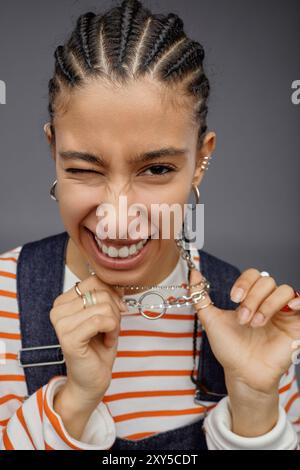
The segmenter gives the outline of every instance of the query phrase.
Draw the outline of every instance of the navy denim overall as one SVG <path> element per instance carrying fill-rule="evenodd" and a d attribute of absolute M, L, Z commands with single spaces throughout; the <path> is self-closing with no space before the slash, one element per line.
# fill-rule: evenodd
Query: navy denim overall
<path fill-rule="evenodd" d="M 22 246 L 17 265 L 17 296 L 19 308 L 22 348 L 33 348 L 33 350 L 20 351 L 20 360 L 24 369 L 29 396 L 49 381 L 53 376 L 67 375 L 65 363 L 55 330 L 50 321 L 49 313 L 52 308 L 55 298 L 62 293 L 63 289 L 64 272 L 66 249 L 69 236 L 67 231 L 28 243 Z M 208 449 L 203 429 L 203 417 L 194 423 L 135 441 L 128 440 L 117 437 L 110 450 L 201 450 Z M 202 330 L 202 342 L 197 375 L 197 385 L 195 389 L 195 402 L 203 400 L 216 403 L 227 394 L 223 368 L 214 356 L 210 347 L 206 333 Z M 202 250 L 198 250 L 201 261 L 201 272 L 211 284 L 210 297 L 216 306 L 223 309 L 235 309 L 236 305 L 230 300 L 230 289 L 240 273 L 236 267 Z M 52 348 L 34 349 L 48 345 L 57 346 Z"/>

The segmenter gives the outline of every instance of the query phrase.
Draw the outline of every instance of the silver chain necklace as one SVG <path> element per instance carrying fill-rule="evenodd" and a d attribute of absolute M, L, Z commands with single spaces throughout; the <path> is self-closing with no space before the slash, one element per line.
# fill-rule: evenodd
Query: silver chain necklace
<path fill-rule="evenodd" d="M 133 291 L 141 289 L 147 289 L 148 292 L 143 293 L 138 299 L 133 298 L 121 299 L 126 303 L 128 307 L 137 308 L 141 315 L 150 320 L 154 320 L 162 317 L 169 308 L 175 307 L 180 308 L 187 305 L 191 305 L 197 303 L 205 298 L 210 288 L 210 284 L 203 275 L 203 279 L 200 283 L 192 284 L 185 283 L 181 285 L 156 285 L 144 286 L 122 285 L 115 285 L 112 287 L 121 288 L 127 288 Z M 162 290 L 165 289 L 173 291 L 176 289 L 187 289 L 193 287 L 200 287 L 201 289 L 188 295 L 184 295 L 171 298 L 170 300 L 166 300 L 161 294 L 152 289 Z M 196 268 L 195 264 L 192 259 L 190 252 L 183 247 L 182 239 L 176 239 L 176 244 L 179 248 L 181 257 L 187 262 L 189 272 L 188 273 L 188 280 L 190 277 L 190 273 L 191 269 Z M 154 296 L 160 297 L 161 303 L 156 305 L 142 303 L 147 296 Z M 144 310 L 146 309 L 163 309 L 157 316 L 148 315 Z M 92 272 L 89 266 L 89 268 L 90 274 Z"/>

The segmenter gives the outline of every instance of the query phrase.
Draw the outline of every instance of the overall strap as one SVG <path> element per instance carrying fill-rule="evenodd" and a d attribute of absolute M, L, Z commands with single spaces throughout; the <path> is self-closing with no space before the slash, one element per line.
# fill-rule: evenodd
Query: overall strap
<path fill-rule="evenodd" d="M 50 320 L 49 313 L 57 296 L 63 291 L 64 269 L 65 257 L 68 238 L 68 232 L 63 233 L 25 244 L 22 248 L 17 262 L 17 297 L 19 309 L 22 347 L 18 355 L 19 363 L 24 369 L 29 396 L 49 381 L 55 375 L 66 375 L 66 368 L 55 330 Z"/>
<path fill-rule="evenodd" d="M 198 365 L 196 390 L 194 398 L 195 402 L 201 404 L 202 401 L 217 402 L 227 395 L 224 372 L 223 368 L 212 352 L 206 332 L 202 329 L 201 351 Z M 234 266 L 202 250 L 198 250 L 200 259 L 200 268 L 203 275 L 210 283 L 210 289 L 209 294 L 212 301 L 218 308 L 229 310 L 233 310 L 237 306 L 230 300 L 230 291 L 235 281 L 241 272 Z"/>

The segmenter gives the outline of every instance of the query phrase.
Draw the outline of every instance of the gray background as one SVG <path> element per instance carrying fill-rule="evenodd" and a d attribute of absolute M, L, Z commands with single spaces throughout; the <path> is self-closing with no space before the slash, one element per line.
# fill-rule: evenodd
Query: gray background
<path fill-rule="evenodd" d="M 299 194 L 300 146 L 299 127 L 300 105 L 294 105 L 291 100 L 291 83 L 300 77 L 299 61 L 300 17 L 300 0 L 278 1 L 229 0 L 149 1 L 143 3 L 157 13 L 175 12 L 183 18 L 188 35 L 204 44 L 206 55 L 204 65 L 212 87 L 209 105 L 208 126 L 217 133 L 217 147 L 205 178 L 200 187 L 201 202 L 205 204 L 205 250 L 237 266 L 242 270 L 251 267 L 267 270 L 280 283 L 288 283 L 300 289 L 299 250 Z M 0 144 L 1 166 L 0 178 L 1 220 L 0 253 L 29 241 L 38 239 L 64 230 L 56 203 L 49 198 L 49 188 L 55 177 L 55 168 L 42 130 L 47 119 L 47 87 L 53 71 L 54 63 L 53 52 L 71 31 L 79 14 L 89 10 L 100 11 L 115 5 L 113 1 L 79 1 L 63 0 L 47 2 L 38 0 L 16 1 L 0 1 L 0 78 L 7 84 L 7 103 L 0 106 Z"/>

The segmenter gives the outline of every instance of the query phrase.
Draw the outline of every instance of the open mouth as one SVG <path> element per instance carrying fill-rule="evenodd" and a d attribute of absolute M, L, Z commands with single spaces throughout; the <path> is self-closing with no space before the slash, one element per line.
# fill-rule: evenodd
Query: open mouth
<path fill-rule="evenodd" d="M 107 267 L 115 269 L 127 269 L 133 267 L 142 261 L 149 249 L 151 238 L 140 240 L 137 242 L 125 244 L 117 244 L 112 243 L 108 240 L 101 240 L 91 231 L 86 227 L 84 228 L 88 234 L 89 244 L 89 249 L 91 249 L 97 262 Z"/>
<path fill-rule="evenodd" d="M 94 237 L 99 249 L 106 255 L 111 258 L 120 258 L 124 259 L 136 256 L 143 248 L 146 243 L 148 242 L 149 238 L 147 239 L 141 240 L 136 243 L 132 243 L 127 245 L 119 246 L 112 245 L 109 241 L 101 240 L 94 234 Z"/>

